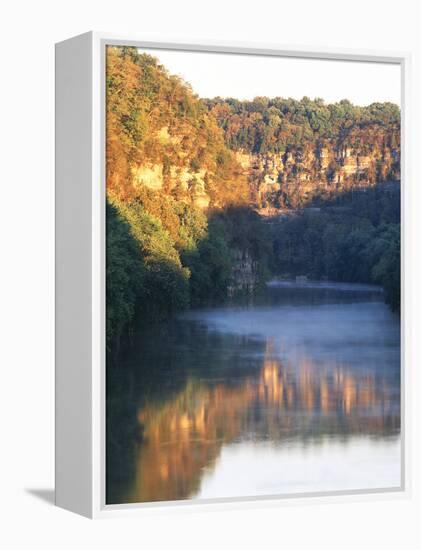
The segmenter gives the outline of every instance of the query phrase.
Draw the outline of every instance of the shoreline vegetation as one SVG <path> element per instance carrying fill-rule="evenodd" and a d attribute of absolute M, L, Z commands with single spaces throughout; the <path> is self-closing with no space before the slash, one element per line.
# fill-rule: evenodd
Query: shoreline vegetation
<path fill-rule="evenodd" d="M 322 100 L 263 98 L 243 102 L 233 99 L 200 99 L 185 81 L 169 74 L 155 58 L 128 47 L 109 47 L 107 54 L 107 194 L 106 226 L 107 238 L 107 350 L 113 357 L 118 351 L 120 342 L 135 319 L 152 322 L 164 319 L 183 309 L 211 303 L 220 303 L 233 296 L 253 294 L 272 276 L 378 284 L 383 286 L 385 300 L 395 312 L 400 308 L 400 114 L 398 106 L 388 103 L 357 107 L 346 100 L 327 106 Z"/>

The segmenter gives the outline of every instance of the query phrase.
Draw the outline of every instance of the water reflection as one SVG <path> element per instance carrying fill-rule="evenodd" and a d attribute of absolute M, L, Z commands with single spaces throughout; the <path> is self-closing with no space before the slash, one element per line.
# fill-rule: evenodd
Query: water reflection
<path fill-rule="evenodd" d="M 109 430 L 107 436 L 108 470 L 107 502 L 137 502 L 231 496 L 248 496 L 291 492 L 293 471 L 288 479 L 279 479 L 280 468 L 296 466 L 300 468 L 295 489 L 305 491 L 348 488 L 351 478 L 356 480 L 355 488 L 365 488 L 373 471 L 385 470 L 374 486 L 399 484 L 398 440 L 400 424 L 399 389 L 399 323 L 371 293 L 369 302 L 347 296 L 339 307 L 328 305 L 340 302 L 340 297 L 325 296 L 316 289 L 311 308 L 304 306 L 303 295 L 293 304 L 291 294 L 277 288 L 269 304 L 247 307 L 193 312 L 176 321 L 142 335 L 117 376 L 109 376 Z M 361 472 L 341 471 L 349 458 L 358 450 Z M 327 442 L 330 450 L 322 458 L 313 449 Z M 316 471 L 319 466 L 326 484 L 317 480 Z M 122 416 L 118 403 L 129 404 Z M 361 446 L 361 437 L 369 438 L 370 445 Z M 313 450 L 306 460 L 304 448 Z M 391 453 L 385 450 L 391 441 L 393 446 Z"/>

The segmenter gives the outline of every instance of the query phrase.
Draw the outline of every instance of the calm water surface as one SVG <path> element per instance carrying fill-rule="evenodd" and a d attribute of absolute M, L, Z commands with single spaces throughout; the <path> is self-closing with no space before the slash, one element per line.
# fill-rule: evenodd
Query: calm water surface
<path fill-rule="evenodd" d="M 189 499 L 201 499 L 398 487 L 400 483 L 400 353 L 399 318 L 384 305 L 381 290 L 372 286 L 326 283 L 302 285 L 272 282 L 268 286 L 265 295 L 253 304 L 190 311 L 169 322 L 133 334 L 133 347 L 116 368 L 109 368 L 107 374 L 107 503 L 118 503 Z"/>

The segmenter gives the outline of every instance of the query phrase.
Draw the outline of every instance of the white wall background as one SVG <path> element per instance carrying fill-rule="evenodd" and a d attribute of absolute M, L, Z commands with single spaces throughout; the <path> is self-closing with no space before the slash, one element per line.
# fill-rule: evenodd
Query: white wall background
<path fill-rule="evenodd" d="M 408 50 L 413 52 L 413 160 L 421 149 L 419 122 L 421 90 L 421 53 L 416 1 L 356 0 L 346 3 L 335 0 L 265 0 L 213 1 L 161 0 L 150 1 L 110 0 L 17 0 L 3 3 L 1 16 L 0 105 L 1 174 L 0 179 L 0 310 L 1 314 L 0 451 L 0 546 L 5 549 L 18 548 L 72 549 L 85 548 L 220 548 L 249 548 L 374 549 L 421 548 L 420 509 L 421 498 L 420 465 L 420 356 L 417 341 L 413 347 L 413 497 L 405 501 L 288 506 L 255 510 L 181 514 L 92 522 L 56 508 L 44 500 L 52 496 L 54 466 L 53 427 L 53 293 L 54 287 L 53 248 L 54 42 L 93 29 L 128 35 L 141 39 L 144 33 L 165 39 L 173 37 L 189 40 L 219 39 L 331 47 Z M 420 280 L 419 244 L 421 199 L 420 188 L 420 170 L 414 161 L 412 172 L 412 279 Z M 416 341 L 420 334 L 420 292 L 416 288 L 411 296 L 414 310 L 412 330 Z"/>

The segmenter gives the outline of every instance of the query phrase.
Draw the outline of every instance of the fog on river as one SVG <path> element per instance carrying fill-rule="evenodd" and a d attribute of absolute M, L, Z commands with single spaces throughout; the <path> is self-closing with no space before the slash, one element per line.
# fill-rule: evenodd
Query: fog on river
<path fill-rule="evenodd" d="M 107 371 L 107 503 L 140 502 L 167 500 L 245 497 L 400 487 L 401 480 L 400 445 L 400 319 L 384 305 L 381 289 L 372 286 L 328 283 L 294 283 L 273 281 L 260 299 L 252 303 L 188 311 L 171 321 L 135 333 L 133 346 L 118 368 Z"/>

